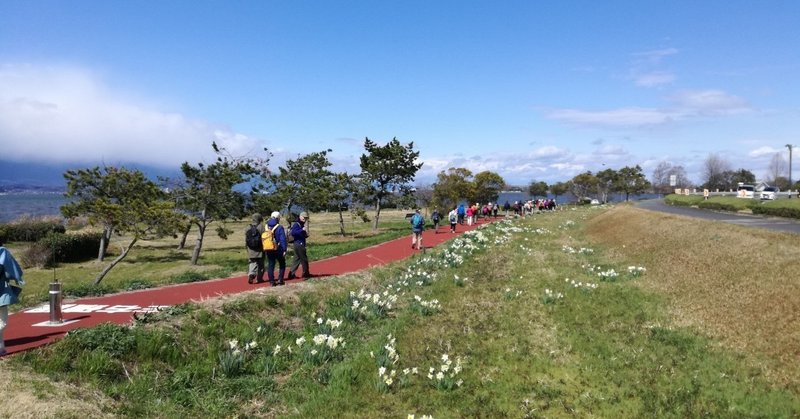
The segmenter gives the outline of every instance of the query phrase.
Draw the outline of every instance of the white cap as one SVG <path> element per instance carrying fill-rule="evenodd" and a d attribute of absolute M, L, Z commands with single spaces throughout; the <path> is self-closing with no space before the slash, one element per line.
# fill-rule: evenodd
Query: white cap
<path fill-rule="evenodd" d="M 276 211 L 275 211 L 271 213 L 271 218 L 279 219 L 280 217 L 280 212 Z"/>

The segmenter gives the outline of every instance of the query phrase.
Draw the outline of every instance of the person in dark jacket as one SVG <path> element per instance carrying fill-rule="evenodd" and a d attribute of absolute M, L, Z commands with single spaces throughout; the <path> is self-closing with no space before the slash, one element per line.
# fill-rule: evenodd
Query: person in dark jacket
<path fill-rule="evenodd" d="M 306 241 L 308 237 L 308 212 L 301 212 L 297 221 L 293 223 L 290 232 L 293 239 L 294 258 L 287 279 L 294 279 L 297 270 L 302 264 L 303 275 L 301 276 L 305 279 L 313 277 L 309 270 L 309 265 L 306 248 Z"/>
<path fill-rule="evenodd" d="M 433 222 L 434 226 L 435 234 L 438 234 L 438 229 L 440 222 L 441 216 L 437 207 L 432 213 L 431 218 Z"/>
<path fill-rule="evenodd" d="M 271 214 L 270 218 L 266 224 L 266 229 L 273 231 L 273 236 L 277 245 L 277 249 L 265 251 L 268 262 L 267 269 L 267 276 L 271 286 L 284 285 L 284 275 L 286 268 L 286 261 L 285 256 L 287 249 L 287 238 L 285 229 L 280 223 L 280 213 L 276 211 Z M 274 272 L 276 261 L 279 266 L 277 281 Z"/>
<path fill-rule="evenodd" d="M 264 266 L 264 252 L 260 250 L 254 250 L 247 246 L 247 251 L 249 260 L 248 279 L 248 283 L 258 282 L 259 283 L 263 282 Z M 245 233 L 253 226 L 257 227 L 260 236 L 264 232 L 263 217 L 259 212 L 252 215 L 252 222 L 248 227 Z"/>

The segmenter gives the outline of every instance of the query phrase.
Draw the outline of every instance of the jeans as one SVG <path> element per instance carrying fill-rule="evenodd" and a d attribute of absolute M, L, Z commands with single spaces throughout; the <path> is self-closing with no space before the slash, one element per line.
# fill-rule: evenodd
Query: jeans
<path fill-rule="evenodd" d="M 277 279 L 279 284 L 284 282 L 284 275 L 286 267 L 285 252 L 273 251 L 268 251 L 264 253 L 266 253 L 268 261 L 267 271 L 267 275 L 270 283 L 274 284 L 276 279 L 274 273 L 276 262 L 279 266 L 279 271 Z"/>

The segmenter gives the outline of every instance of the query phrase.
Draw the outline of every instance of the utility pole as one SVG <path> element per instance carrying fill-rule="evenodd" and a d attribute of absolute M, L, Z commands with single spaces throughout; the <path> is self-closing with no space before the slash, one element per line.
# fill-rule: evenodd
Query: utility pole
<path fill-rule="evenodd" d="M 790 190 L 791 191 L 792 184 L 792 153 L 793 145 L 789 144 L 786 144 L 787 149 L 788 147 L 789 153 L 789 177 L 788 175 L 789 183 L 789 192 Z M 791 193 L 792 192 L 790 192 L 789 197 L 790 199 L 791 197 Z"/>

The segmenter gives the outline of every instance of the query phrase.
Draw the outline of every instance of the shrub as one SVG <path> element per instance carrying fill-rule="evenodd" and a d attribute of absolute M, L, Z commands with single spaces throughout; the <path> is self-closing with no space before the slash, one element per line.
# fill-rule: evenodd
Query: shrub
<path fill-rule="evenodd" d="M 102 296 L 114 292 L 115 290 L 107 285 L 101 284 L 96 285 L 89 283 L 85 283 L 63 288 L 63 295 L 76 298 Z"/>
<path fill-rule="evenodd" d="M 703 201 L 698 204 L 698 208 L 722 211 L 738 212 L 739 208 L 731 204 L 723 202 L 707 201 Z"/>
<path fill-rule="evenodd" d="M 35 242 L 45 237 L 51 232 L 64 233 L 66 230 L 62 224 L 60 219 L 48 218 L 44 218 L 24 217 L 5 225 L 6 241 L 14 241 Z"/>
<path fill-rule="evenodd" d="M 101 233 L 92 233 L 66 234 L 54 232 L 50 232 L 47 236 L 37 241 L 22 253 L 21 260 L 26 267 L 51 267 L 60 262 L 77 262 L 89 260 L 96 256 L 99 249 L 99 245 L 101 237 Z"/>
<path fill-rule="evenodd" d="M 786 207 L 769 207 L 761 205 L 762 206 L 756 206 L 752 208 L 754 214 L 760 214 L 780 217 L 793 218 L 800 219 L 800 209 L 796 208 Z"/>
<path fill-rule="evenodd" d="M 690 206 L 697 205 L 705 199 L 701 196 L 688 196 L 684 195 L 670 194 L 664 198 L 666 204 L 678 206 Z"/>

